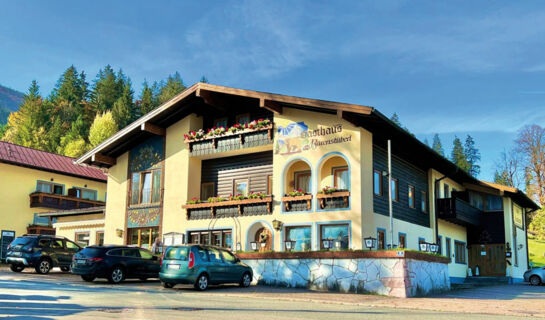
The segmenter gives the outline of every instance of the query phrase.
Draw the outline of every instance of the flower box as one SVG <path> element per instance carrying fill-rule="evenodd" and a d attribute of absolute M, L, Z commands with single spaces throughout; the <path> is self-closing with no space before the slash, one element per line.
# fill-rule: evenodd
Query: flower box
<path fill-rule="evenodd" d="M 343 198 L 344 208 L 348 207 L 349 198 L 350 196 L 350 192 L 345 190 L 342 191 L 337 191 L 330 193 L 320 193 L 316 196 L 320 203 L 320 208 L 324 210 L 327 206 L 329 200 L 330 201 L 336 198 Z"/>
<path fill-rule="evenodd" d="M 306 202 L 306 209 L 310 211 L 311 207 L 312 194 L 304 194 L 306 195 L 290 196 L 286 196 L 282 197 L 282 201 L 284 205 L 285 211 L 292 211 L 292 209 L 294 203 L 299 202 Z M 294 211 L 303 211 L 301 210 L 293 210 Z"/>
<path fill-rule="evenodd" d="M 272 196 L 267 196 L 261 199 L 251 199 L 235 200 L 231 200 L 212 202 L 204 202 L 192 204 L 187 204 L 182 206 L 182 208 L 187 210 L 187 216 L 188 220 L 191 219 L 191 210 L 198 210 L 202 212 L 203 209 L 208 209 L 210 213 L 209 218 L 215 218 L 217 209 L 221 209 L 229 207 L 233 207 L 233 208 L 237 213 L 240 216 L 244 215 L 246 207 L 261 204 L 267 205 L 266 206 L 267 215 L 272 213 Z"/>

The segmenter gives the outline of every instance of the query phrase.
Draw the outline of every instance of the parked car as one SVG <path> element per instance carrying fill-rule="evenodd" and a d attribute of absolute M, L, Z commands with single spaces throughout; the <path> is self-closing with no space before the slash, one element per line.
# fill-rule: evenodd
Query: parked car
<path fill-rule="evenodd" d="M 82 249 L 79 245 L 63 237 L 47 235 L 36 235 L 28 234 L 14 239 L 7 248 L 6 262 L 10 265 L 12 272 L 20 272 L 27 267 L 34 267 L 37 273 L 42 274 L 46 274 L 54 267 L 58 267 L 65 272 L 69 271 L 72 260 L 72 256 Z"/>
<path fill-rule="evenodd" d="M 176 284 L 193 284 L 197 290 L 206 290 L 210 284 L 237 283 L 244 287 L 250 286 L 253 276 L 253 272 L 251 268 L 245 264 L 227 249 L 209 246 L 191 245 L 185 245 L 183 246 L 171 246 L 166 248 L 162 261 L 159 276 L 162 283 L 165 288 L 171 288 Z"/>
<path fill-rule="evenodd" d="M 87 247 L 74 255 L 72 263 L 72 274 L 80 275 L 83 280 L 90 282 L 97 278 L 106 278 L 110 283 L 117 284 L 126 279 L 139 279 L 144 281 L 150 278 L 158 278 L 158 274 L 160 269 L 160 259 L 148 250 L 136 247 L 112 245 L 98 246 L 93 246 Z"/>
<path fill-rule="evenodd" d="M 545 267 L 537 267 L 539 268 L 534 268 L 529 270 L 524 273 L 524 282 L 528 282 L 532 285 L 540 285 L 545 283 Z"/>

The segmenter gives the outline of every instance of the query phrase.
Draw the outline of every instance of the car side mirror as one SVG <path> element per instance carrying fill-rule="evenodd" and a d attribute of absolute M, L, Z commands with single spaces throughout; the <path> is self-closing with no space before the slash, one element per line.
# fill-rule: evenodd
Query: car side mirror
<path fill-rule="evenodd" d="M 240 258 L 237 257 L 235 260 L 235 263 L 237 263 L 241 262 Z"/>

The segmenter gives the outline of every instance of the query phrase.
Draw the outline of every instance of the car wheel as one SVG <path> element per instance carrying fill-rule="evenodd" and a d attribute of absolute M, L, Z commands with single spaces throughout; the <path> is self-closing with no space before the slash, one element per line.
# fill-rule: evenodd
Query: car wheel
<path fill-rule="evenodd" d="M 123 281 L 125 276 L 124 274 L 124 270 L 121 267 L 117 266 L 119 267 L 115 267 L 110 273 L 108 280 L 110 283 L 117 284 Z"/>
<path fill-rule="evenodd" d="M 174 286 L 174 284 L 172 283 L 163 282 L 162 284 L 164 288 L 173 288 Z"/>
<path fill-rule="evenodd" d="M 37 266 L 35 268 L 37 273 L 42 274 L 48 274 L 51 269 L 51 264 L 50 260 L 46 259 L 43 259 L 39 261 Z"/>
<path fill-rule="evenodd" d="M 245 272 L 242 277 L 240 282 L 240 286 L 243 287 L 249 287 L 251 283 L 252 279 L 252 278 L 250 274 L 251 273 Z"/>
<path fill-rule="evenodd" d="M 531 285 L 537 286 L 541 284 L 541 280 L 538 275 L 534 275 L 530 277 L 529 281 Z"/>
<path fill-rule="evenodd" d="M 197 290 L 202 291 L 206 290 L 208 288 L 209 280 L 207 275 L 205 274 L 201 274 L 198 278 L 194 286 Z"/>
<path fill-rule="evenodd" d="M 88 282 L 92 282 L 95 278 L 94 276 L 86 275 L 82 275 L 81 277 L 84 281 Z"/>
<path fill-rule="evenodd" d="M 68 266 L 62 266 L 64 267 L 60 267 L 61 271 L 65 272 L 69 272 L 70 271 L 70 267 Z"/>
<path fill-rule="evenodd" d="M 18 272 L 17 273 L 22 271 L 25 267 L 24 266 L 16 265 L 12 265 L 14 264 L 10 265 L 10 269 L 14 272 Z"/>

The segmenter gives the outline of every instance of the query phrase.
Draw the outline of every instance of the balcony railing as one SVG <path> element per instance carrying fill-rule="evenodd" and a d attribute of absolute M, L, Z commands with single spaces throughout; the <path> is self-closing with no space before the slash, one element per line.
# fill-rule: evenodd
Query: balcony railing
<path fill-rule="evenodd" d="M 222 135 L 191 140 L 187 139 L 184 141 L 189 145 L 191 156 L 201 156 L 218 153 L 247 148 L 256 147 L 272 144 L 273 140 L 273 125 L 271 124 L 260 128 L 252 129 L 247 129 L 242 131 L 238 131 L 234 133 L 227 132 Z"/>
<path fill-rule="evenodd" d="M 37 207 L 54 209 L 65 210 L 73 209 L 94 207 L 99 206 L 104 206 L 106 202 L 100 201 L 83 199 L 69 196 L 53 194 L 39 192 L 35 192 L 30 194 L 30 207 L 33 208 Z"/>
<path fill-rule="evenodd" d="M 272 213 L 272 196 L 268 196 L 261 199 L 253 199 L 233 200 L 214 202 L 207 202 L 183 205 L 182 208 L 187 210 L 187 219 L 190 220 L 233 217 L 240 216 L 264 215 Z"/>
<path fill-rule="evenodd" d="M 437 208 L 438 218 L 446 220 L 455 223 L 463 225 L 480 225 L 481 215 L 482 211 L 472 206 L 468 203 L 458 198 L 449 198 L 437 199 Z"/>
<path fill-rule="evenodd" d="M 337 191 L 330 193 L 318 193 L 316 196 L 319 201 L 320 209 L 334 209 L 349 208 L 349 203 L 350 191 Z"/>
<path fill-rule="evenodd" d="M 284 210 L 288 212 L 295 211 L 306 211 L 311 210 L 311 206 L 312 196 L 311 194 L 304 194 L 306 195 L 290 196 L 286 196 L 282 197 L 282 201 L 284 206 Z"/>

